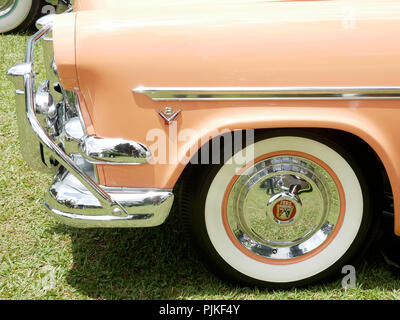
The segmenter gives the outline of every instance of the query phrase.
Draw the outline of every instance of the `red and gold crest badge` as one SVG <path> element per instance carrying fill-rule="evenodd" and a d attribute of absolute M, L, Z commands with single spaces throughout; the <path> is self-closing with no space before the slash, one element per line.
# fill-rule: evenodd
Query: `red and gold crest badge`
<path fill-rule="evenodd" d="M 276 219 L 280 221 L 286 221 L 290 220 L 295 216 L 296 212 L 296 208 L 293 202 L 289 200 L 280 200 L 274 205 L 273 210 L 273 214 Z"/>

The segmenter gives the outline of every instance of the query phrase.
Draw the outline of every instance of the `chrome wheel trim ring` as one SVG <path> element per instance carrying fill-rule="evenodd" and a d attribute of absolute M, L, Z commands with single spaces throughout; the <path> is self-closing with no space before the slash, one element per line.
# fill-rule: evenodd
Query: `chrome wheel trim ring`
<path fill-rule="evenodd" d="M 248 277 L 262 281 L 277 283 L 284 283 L 302 280 L 313 276 L 327 269 L 340 259 L 350 247 L 357 235 L 361 224 L 363 213 L 363 196 L 360 184 L 352 168 L 342 156 L 328 146 L 311 139 L 292 136 L 266 138 L 257 142 L 243 150 L 243 154 L 252 153 L 249 149 L 253 149 L 252 159 L 254 159 L 268 153 L 290 150 L 306 153 L 318 158 L 329 166 L 337 176 L 343 188 L 345 199 L 352 199 L 346 202 L 344 219 L 338 233 L 324 249 L 306 259 L 290 264 L 272 264 L 259 261 L 248 256 L 238 249 L 231 240 L 224 227 L 222 211 L 224 196 L 224 192 L 228 187 L 231 180 L 246 163 L 235 164 L 230 158 L 219 170 L 210 185 L 206 198 L 204 211 L 205 215 L 206 230 L 211 243 L 218 254 L 230 267 Z"/>
<path fill-rule="evenodd" d="M 8 15 L 15 7 L 18 0 L 0 0 L 0 18 Z"/>
<path fill-rule="evenodd" d="M 262 258 L 289 262 L 295 258 L 301 257 L 323 245 L 333 234 L 334 229 L 340 225 L 341 202 L 338 183 L 324 167 L 303 155 L 294 155 L 282 153 L 271 157 L 266 156 L 242 172 L 239 177 L 235 177 L 232 187 L 226 192 L 227 201 L 222 213 L 226 215 L 227 224 L 225 226 L 231 234 L 237 246 Z"/>

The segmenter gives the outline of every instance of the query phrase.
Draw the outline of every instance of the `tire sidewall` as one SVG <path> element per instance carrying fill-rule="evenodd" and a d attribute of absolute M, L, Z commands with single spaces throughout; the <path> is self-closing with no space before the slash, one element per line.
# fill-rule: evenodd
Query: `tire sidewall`
<path fill-rule="evenodd" d="M 0 33 L 4 33 L 13 31 L 19 29 L 20 26 L 24 24 L 24 22 L 28 19 L 34 8 L 39 5 L 37 0 L 18 0 L 11 12 L 10 12 L 5 16 L 0 18 Z"/>
<path fill-rule="evenodd" d="M 212 215 L 209 207 L 211 197 L 221 197 L 225 190 L 218 190 L 212 187 L 215 180 L 224 168 L 224 164 L 219 165 L 207 166 L 201 170 L 203 179 L 195 203 L 193 221 L 197 227 L 193 229 L 195 241 L 200 248 L 206 249 L 202 251 L 203 257 L 212 270 L 226 279 L 248 285 L 256 285 L 283 288 L 310 284 L 339 275 L 342 267 L 347 264 L 356 262 L 357 255 L 366 243 L 366 239 L 373 220 L 373 204 L 371 200 L 368 184 L 356 159 L 346 150 L 332 140 L 313 132 L 292 129 L 294 130 L 279 130 L 257 134 L 255 144 L 264 141 L 271 141 L 275 139 L 287 139 L 293 137 L 303 141 L 310 140 L 331 150 L 346 163 L 357 182 L 359 187 L 358 200 L 355 201 L 353 194 L 350 201 L 362 203 L 358 210 L 358 218 L 349 222 L 349 218 L 355 215 L 346 209 L 354 210 L 354 205 L 346 206 L 345 220 L 338 234 L 326 248 L 319 253 L 304 261 L 285 266 L 275 266 L 271 269 L 269 265 L 260 262 L 256 262 L 237 250 L 228 238 L 225 231 L 221 226 L 221 210 L 213 209 Z M 287 275 L 278 279 L 273 277 L 269 278 L 253 272 L 256 264 L 262 264 L 265 270 L 277 270 L 273 272 L 282 272 Z M 312 267 L 313 262 L 322 266 L 308 273 L 305 268 Z M 336 166 L 322 156 L 335 172 Z M 241 268 L 234 264 L 241 260 Z M 349 201 L 349 193 L 347 189 L 346 202 Z M 308 152 L 313 156 L 322 157 L 312 152 Z M 219 201 L 214 207 L 220 208 Z M 218 244 L 221 239 L 225 246 Z M 230 258 L 231 254 L 235 255 L 235 259 Z M 306 150 L 297 148 L 298 152 Z M 210 228 L 214 229 L 209 236 Z M 210 215 L 214 216 L 214 219 L 209 219 Z M 258 265 L 258 273 L 262 265 Z M 345 236 L 347 241 L 342 241 Z M 301 271 L 295 271 L 299 267 Z M 265 275 L 268 271 L 262 271 Z M 284 147 L 279 150 L 288 149 Z"/>

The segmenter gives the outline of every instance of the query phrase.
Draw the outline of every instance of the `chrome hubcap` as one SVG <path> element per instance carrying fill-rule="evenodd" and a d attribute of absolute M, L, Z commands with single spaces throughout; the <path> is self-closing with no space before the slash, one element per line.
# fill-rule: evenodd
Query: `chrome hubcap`
<path fill-rule="evenodd" d="M 228 227 L 240 246 L 253 253 L 264 258 L 285 260 L 299 257 L 316 249 L 327 242 L 340 220 L 341 208 L 341 199 L 337 183 L 330 173 L 330 169 L 304 157 L 288 155 L 281 155 L 262 160 L 247 168 L 234 183 L 229 193 L 225 209 L 227 217 Z"/>
<path fill-rule="evenodd" d="M 14 7 L 15 4 L 17 0 L 0 0 L 0 17 L 7 15 Z"/>

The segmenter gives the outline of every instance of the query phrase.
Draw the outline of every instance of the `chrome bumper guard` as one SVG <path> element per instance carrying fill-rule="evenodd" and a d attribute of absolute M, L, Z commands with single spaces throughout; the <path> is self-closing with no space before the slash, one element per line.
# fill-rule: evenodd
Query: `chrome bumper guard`
<path fill-rule="evenodd" d="M 103 187 L 105 192 L 113 199 L 124 206 L 125 210 L 130 213 L 126 216 L 121 216 L 110 214 L 104 214 L 104 210 L 97 198 L 84 187 L 76 177 L 67 171 L 57 175 L 46 196 L 44 205 L 57 220 L 74 227 L 141 227 L 156 226 L 162 224 L 165 220 L 170 210 L 173 200 L 173 196 L 171 192 L 167 190 L 153 189 L 120 188 L 112 187 Z M 84 209 L 86 215 L 81 215 Z"/>
<path fill-rule="evenodd" d="M 51 32 L 52 28 L 52 20 L 51 16 L 45 16 L 42 21 L 37 23 L 43 27 L 29 39 L 24 63 L 15 65 L 8 70 L 7 75 L 16 87 L 16 106 L 21 150 L 26 161 L 36 170 L 49 172 L 54 172 L 58 169 L 54 182 L 45 196 L 45 206 L 55 218 L 66 224 L 77 227 L 139 227 L 156 226 L 164 222 L 169 213 L 174 197 L 171 190 L 156 189 L 121 188 L 100 186 L 92 173 L 91 155 L 81 151 L 79 155 L 67 154 L 68 150 L 80 150 L 87 140 L 93 140 L 86 136 L 76 141 L 76 146 L 72 148 L 55 141 L 52 133 L 42 127 L 45 122 L 40 116 L 40 106 L 36 105 L 37 98 L 41 99 L 39 95 L 47 92 L 45 86 L 35 91 L 35 73 L 33 67 L 34 48 L 38 41 Z M 145 159 L 150 156 L 144 145 L 132 142 L 134 146 L 144 146 L 143 154 Z M 108 163 L 103 159 L 96 158 L 97 163 Z M 69 136 L 64 131 L 60 136 Z M 145 162 L 138 159 L 137 164 Z M 124 164 L 129 162 L 124 158 Z M 85 133 L 85 127 L 81 130 Z M 120 139 L 109 139 L 112 141 Z"/>

